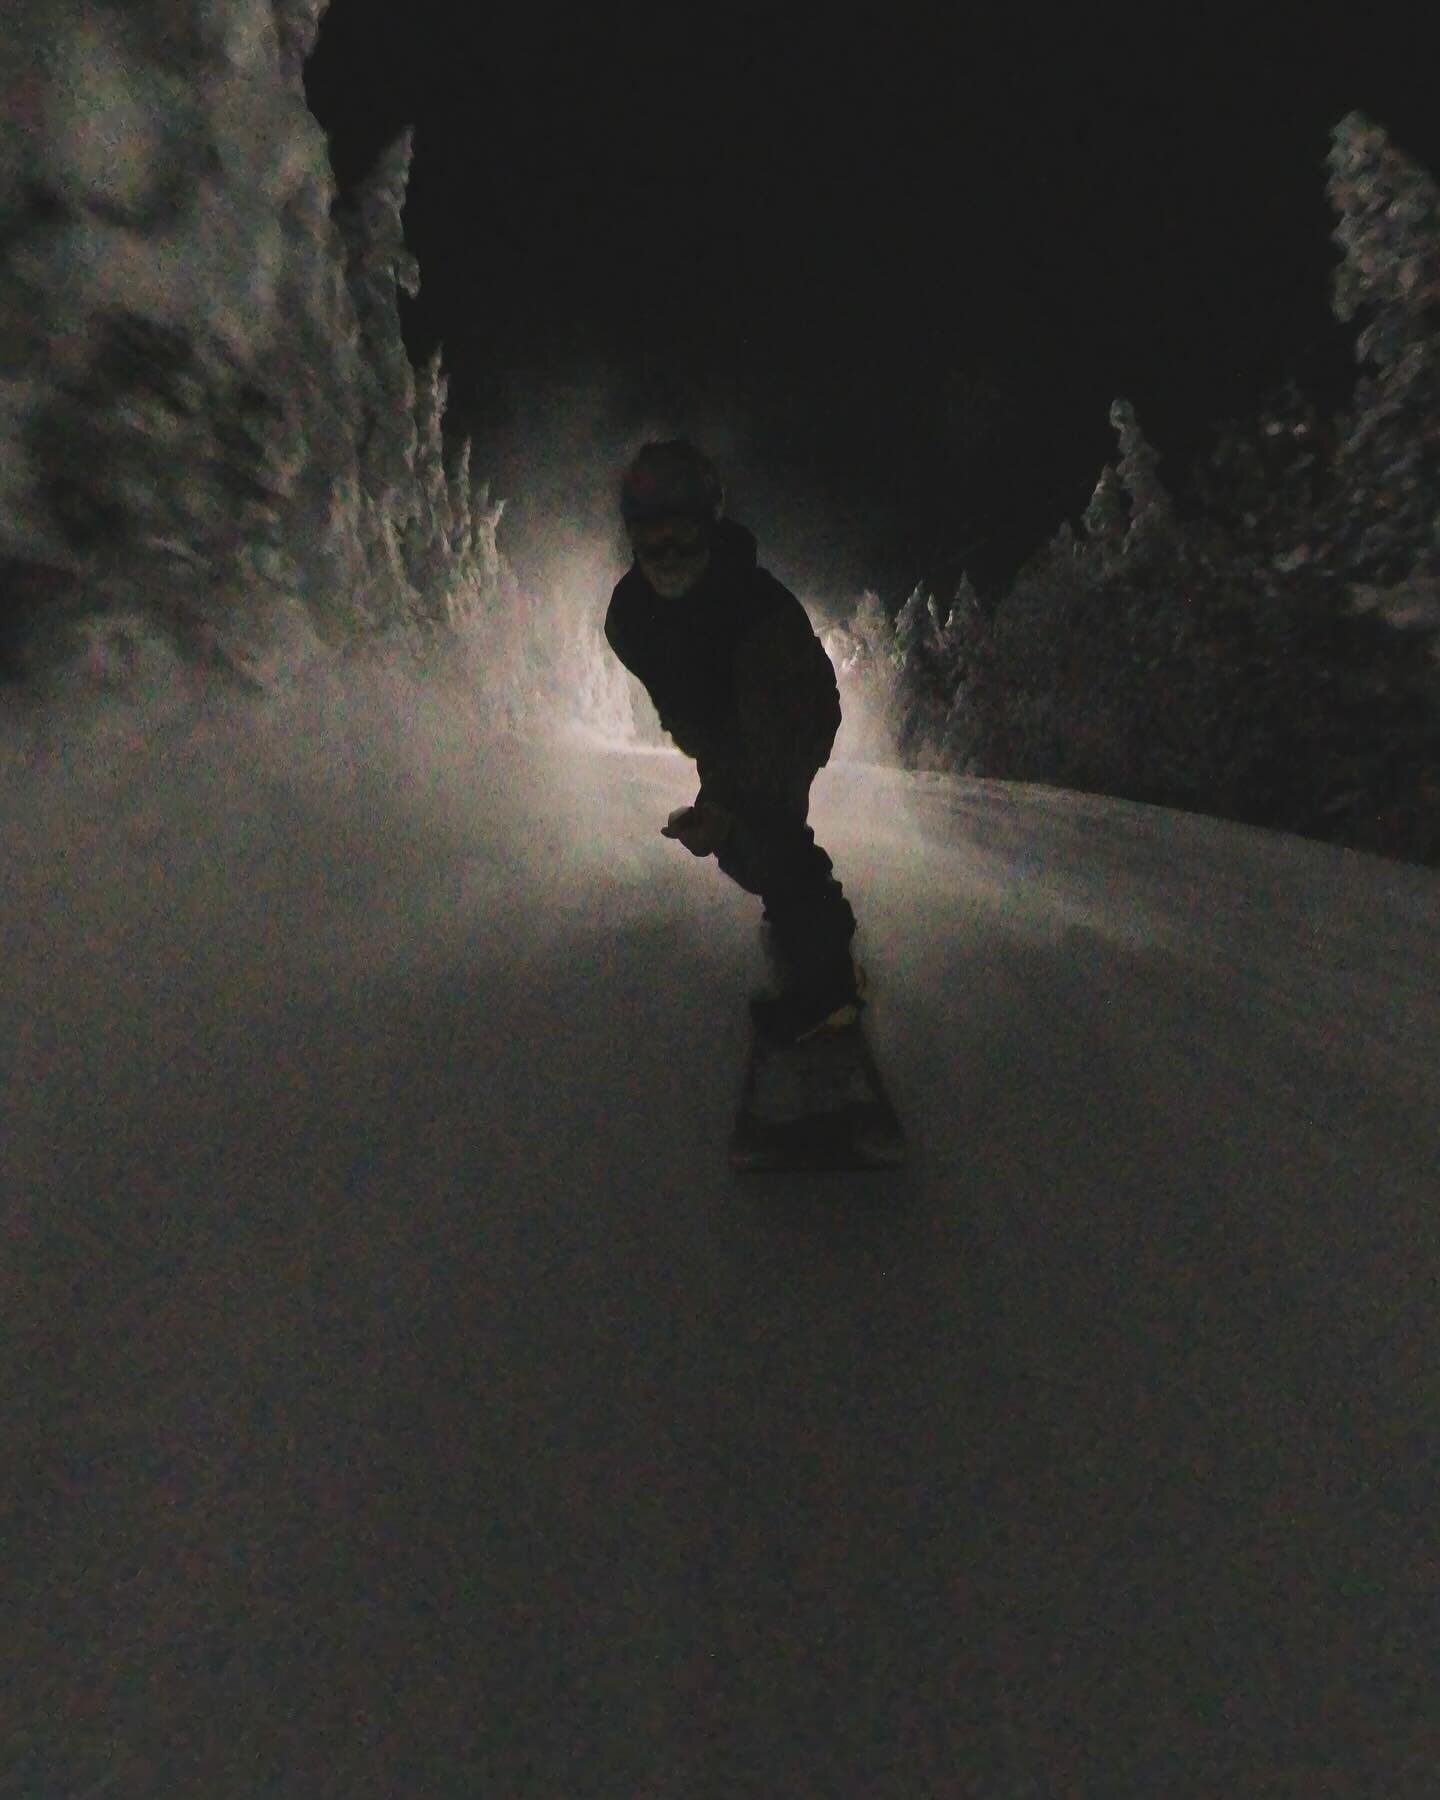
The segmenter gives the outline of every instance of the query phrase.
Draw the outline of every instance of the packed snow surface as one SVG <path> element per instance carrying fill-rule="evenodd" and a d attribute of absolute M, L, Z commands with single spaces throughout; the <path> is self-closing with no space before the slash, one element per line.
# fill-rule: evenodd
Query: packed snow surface
<path fill-rule="evenodd" d="M 374 674 L 367 688 L 305 685 L 256 709 L 10 735 L 3 774 L 7 1215 L 0 1311 L 7 1337 L 9 1791 L 51 1795 L 850 1797 L 1432 1793 L 1439 1742 L 1433 1489 L 1440 1254 L 1440 877 L 1214 821 L 1061 792 L 838 763 L 819 777 L 812 818 L 861 916 L 873 1040 L 912 1138 L 908 1169 L 863 1177 L 736 1177 L 724 1155 L 746 1039 L 743 995 L 761 974 L 756 903 L 658 832 L 695 786 L 682 758 L 573 738 L 545 746 L 486 741 L 456 704 Z"/>

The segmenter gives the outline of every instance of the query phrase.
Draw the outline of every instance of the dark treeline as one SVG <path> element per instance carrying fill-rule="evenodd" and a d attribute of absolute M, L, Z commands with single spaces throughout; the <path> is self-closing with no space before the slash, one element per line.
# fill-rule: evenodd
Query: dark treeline
<path fill-rule="evenodd" d="M 1354 113 L 1334 129 L 1328 187 L 1344 257 L 1334 276 L 1333 308 L 1342 322 L 1358 321 L 1358 375 L 1350 406 L 1328 417 L 1289 380 L 1249 420 L 1228 422 L 1175 496 L 1165 491 L 1133 407 L 1119 399 L 1111 410 L 1120 454 L 1103 472 L 1077 532 L 1068 524 L 1024 566 L 1006 592 L 983 596 L 965 579 L 945 613 L 922 584 L 893 618 L 872 594 L 861 603 L 842 649 L 851 677 L 873 685 L 907 764 L 1053 784 L 1199 811 L 1440 866 L 1440 196 L 1431 177 L 1392 147 L 1382 129 Z"/>

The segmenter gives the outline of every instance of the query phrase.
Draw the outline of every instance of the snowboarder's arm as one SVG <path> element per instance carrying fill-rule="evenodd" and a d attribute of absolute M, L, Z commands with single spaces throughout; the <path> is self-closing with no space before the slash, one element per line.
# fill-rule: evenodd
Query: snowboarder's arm
<path fill-rule="evenodd" d="M 622 590 L 618 587 L 612 597 L 604 622 L 604 635 L 613 653 L 630 674 L 642 684 L 655 705 L 661 728 L 667 731 L 672 731 L 671 722 L 666 718 L 656 702 L 644 661 L 636 647 L 634 634 L 627 619 L 627 610 Z"/>
<path fill-rule="evenodd" d="M 612 651 L 627 670 L 638 675 L 633 649 L 629 645 L 618 588 L 612 596 L 604 622 L 604 635 Z"/>
<path fill-rule="evenodd" d="M 762 770 L 819 769 L 827 762 L 841 718 L 837 684 L 830 659 L 813 630 L 801 604 L 791 596 L 789 604 L 764 617 L 743 639 L 735 655 L 736 720 L 747 761 Z"/>

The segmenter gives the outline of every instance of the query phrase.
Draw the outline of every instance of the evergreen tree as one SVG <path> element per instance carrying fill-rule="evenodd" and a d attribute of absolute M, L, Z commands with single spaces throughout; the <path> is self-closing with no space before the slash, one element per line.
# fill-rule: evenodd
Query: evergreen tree
<path fill-rule="evenodd" d="M 1295 568 L 1323 556 L 1322 534 L 1316 526 L 1331 482 L 1335 433 L 1291 379 L 1264 396 L 1254 419 L 1223 422 L 1211 451 L 1191 470 L 1186 503 L 1210 533 L 1224 532 L 1231 560 L 1248 568 Z"/>
<path fill-rule="evenodd" d="M 470 549 L 472 524 L 471 460 L 472 452 L 471 440 L 466 437 L 451 461 L 447 485 L 448 547 L 452 557 L 466 557 Z"/>
<path fill-rule="evenodd" d="M 1172 508 L 1170 498 L 1157 473 L 1159 457 L 1144 435 L 1134 408 L 1128 400 L 1117 398 L 1110 409 L 1110 423 L 1119 436 L 1120 448 L 1118 475 L 1129 497 L 1130 519 L 1125 545 L 1126 556 L 1132 556 L 1153 546 L 1172 524 Z"/>
<path fill-rule="evenodd" d="M 1341 490 L 1332 524 L 1351 575 L 1378 588 L 1435 576 L 1440 562 L 1440 510 L 1434 499 L 1440 480 L 1440 192 L 1431 176 L 1397 151 L 1380 128 L 1353 112 L 1334 129 L 1328 194 L 1340 217 L 1332 237 L 1346 254 L 1333 279 L 1333 307 L 1340 320 L 1365 319 L 1356 344 L 1356 359 L 1376 372 L 1358 384 L 1356 411 L 1345 421 L 1338 466 Z"/>
<path fill-rule="evenodd" d="M 877 593 L 868 589 L 863 592 L 846 627 L 836 634 L 842 640 L 843 652 L 838 671 L 845 684 L 859 695 L 864 713 L 875 722 L 887 743 L 901 726 L 901 657 L 892 620 Z"/>
<path fill-rule="evenodd" d="M 298 83 L 304 65 L 314 48 L 321 18 L 330 0 L 272 0 L 282 71 L 292 80 Z"/>
<path fill-rule="evenodd" d="M 1432 177 L 1390 145 L 1385 131 L 1353 111 L 1332 132 L 1327 193 L 1341 218 L 1332 235 L 1346 254 L 1332 281 L 1335 315 L 1347 323 L 1363 312 L 1369 319 L 1356 340 L 1357 359 L 1373 363 L 1383 376 L 1392 372 L 1411 380 L 1430 356 L 1440 298 L 1440 194 Z"/>
<path fill-rule="evenodd" d="M 987 722 L 986 708 L 996 697 L 989 679 L 992 647 L 989 613 L 967 573 L 962 575 L 942 630 L 940 653 L 947 709 L 941 738 L 951 763 L 963 772 L 977 772 L 982 765 Z"/>
<path fill-rule="evenodd" d="M 1112 465 L 1106 463 L 1083 515 L 1082 524 L 1089 547 L 1099 559 L 1102 566 L 1117 562 L 1123 554 L 1127 527 L 1127 518 L 1119 479 Z"/>
<path fill-rule="evenodd" d="M 909 666 L 928 666 L 934 661 L 939 639 L 938 615 L 934 599 L 922 583 L 918 583 L 898 613 L 894 624 L 893 635 L 902 671 Z"/>
<path fill-rule="evenodd" d="M 442 372 L 442 352 L 439 346 L 415 376 L 414 417 L 415 445 L 413 471 L 415 502 L 403 539 L 411 580 L 419 594 L 430 594 L 443 579 L 449 537 L 450 511 L 443 436 L 443 418 L 448 396 L 448 380 Z"/>
<path fill-rule="evenodd" d="M 856 643 L 858 668 L 879 679 L 886 670 L 898 672 L 900 660 L 894 625 L 878 595 L 871 589 L 863 592 L 851 618 L 849 631 Z"/>
<path fill-rule="evenodd" d="M 897 743 L 903 757 L 916 761 L 928 751 L 927 682 L 935 676 L 946 706 L 941 739 L 951 767 L 1179 805 L 1440 864 L 1440 358 L 1440 200 L 1431 178 L 1396 155 L 1376 129 L 1354 115 L 1337 130 L 1332 193 L 1343 213 L 1337 311 L 1364 320 L 1357 354 L 1366 367 L 1349 417 L 1324 419 L 1291 379 L 1267 394 L 1250 420 L 1228 423 L 1192 479 L 1182 527 L 1132 405 L 1118 398 L 1110 411 L 1120 456 L 1103 470 L 1077 536 L 1063 525 L 990 604 L 963 582 L 941 630 L 923 585 L 910 594 L 891 629 L 873 595 L 859 616 L 860 633 L 899 676 Z"/>
<path fill-rule="evenodd" d="M 336 211 L 347 254 L 347 275 L 359 331 L 362 379 L 367 403 L 366 472 L 379 488 L 406 483 L 414 468 L 415 381 L 402 336 L 398 297 L 401 291 L 413 298 L 419 293 L 418 263 L 404 241 L 402 218 L 413 153 L 413 130 L 407 129 L 383 152 L 371 172 L 358 185 L 349 202 Z"/>
<path fill-rule="evenodd" d="M 367 593 L 354 601 L 367 611 L 369 630 L 413 620 L 419 609 L 403 546 L 412 534 L 422 500 L 416 486 L 416 383 L 401 331 L 398 293 L 418 294 L 418 266 L 404 241 L 402 217 L 413 151 L 413 132 L 407 129 L 385 150 L 336 217 L 346 249 L 346 273 L 359 337 L 357 466 L 360 497 L 358 528 L 368 567 Z"/>
<path fill-rule="evenodd" d="M 936 599 L 923 584 L 917 584 L 897 616 L 893 630 L 898 662 L 897 700 L 899 708 L 898 741 L 901 751 L 928 760 L 940 744 L 951 695 L 943 653 L 943 635 Z"/>
<path fill-rule="evenodd" d="M 962 574 L 942 629 L 940 653 L 944 666 L 958 678 L 963 678 L 967 647 L 971 641 L 988 622 L 983 600 L 966 572 Z"/>

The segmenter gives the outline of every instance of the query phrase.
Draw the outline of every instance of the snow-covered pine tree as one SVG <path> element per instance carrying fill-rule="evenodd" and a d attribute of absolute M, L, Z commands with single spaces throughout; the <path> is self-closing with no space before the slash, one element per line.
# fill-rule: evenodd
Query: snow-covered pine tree
<path fill-rule="evenodd" d="M 962 574 L 941 632 L 940 653 L 946 709 L 942 738 L 948 764 L 964 772 L 978 772 L 983 765 L 988 705 L 997 698 L 989 680 L 992 649 L 989 613 L 967 572 Z"/>
<path fill-rule="evenodd" d="M 402 218 L 413 152 L 413 131 L 408 129 L 389 145 L 335 216 L 347 251 L 346 273 L 358 328 L 360 417 L 357 439 L 357 462 L 362 508 L 358 523 L 368 567 L 368 592 L 363 601 L 370 630 L 404 625 L 417 615 L 419 603 L 403 547 L 419 516 L 423 500 L 417 484 L 417 385 L 401 332 L 399 292 L 418 293 L 418 266 L 404 239 Z"/>
<path fill-rule="evenodd" d="M 447 501 L 449 526 L 445 578 L 432 606 L 437 623 L 457 633 L 473 632 L 485 610 L 496 601 L 499 558 L 496 534 L 504 503 L 490 504 L 488 483 L 477 483 L 472 472 L 472 443 L 467 436 L 447 459 Z"/>
<path fill-rule="evenodd" d="M 1129 559 L 1156 546 L 1173 524 L 1172 500 L 1157 474 L 1159 455 L 1146 439 L 1132 403 L 1123 398 L 1116 398 L 1110 409 L 1109 419 L 1119 438 L 1118 476 L 1129 498 L 1130 518 L 1125 543 L 1125 554 Z"/>
<path fill-rule="evenodd" d="M 413 462 L 413 505 L 399 536 L 408 578 L 416 596 L 417 617 L 427 618 L 443 605 L 439 597 L 446 584 L 451 511 L 442 424 L 448 397 L 448 378 L 442 373 L 442 349 L 438 347 L 415 374 L 413 400 L 414 457 Z"/>
<path fill-rule="evenodd" d="M 1087 560 L 1097 559 L 1102 570 L 1118 563 L 1123 555 L 1128 524 L 1120 481 L 1113 466 L 1105 464 L 1082 517 L 1082 523 L 1090 555 Z"/>
<path fill-rule="evenodd" d="M 63 0 L 21 0 L 8 37 L 34 126 L 0 118 L 0 312 L 21 335 L 27 376 L 0 414 L 0 670 L 22 679 L 76 662 L 73 621 L 112 613 L 140 633 L 171 639 L 186 659 L 271 674 L 322 637 L 335 645 L 446 612 L 458 576 L 442 539 L 438 591 L 419 596 L 408 578 L 397 534 L 422 505 L 415 472 L 414 384 L 400 326 L 398 291 L 415 292 L 417 273 L 400 225 L 410 160 L 409 133 L 394 143 L 339 210 L 323 134 L 306 106 L 300 69 L 314 41 L 322 0 L 239 0 L 175 10 L 156 7 L 76 7 Z M 494 514 L 487 501 L 468 515 L 476 568 L 495 576 Z M 442 479 L 448 533 L 456 534 L 452 482 Z"/>
<path fill-rule="evenodd" d="M 886 756 L 893 753 L 894 735 L 900 719 L 900 652 L 892 619 L 875 590 L 864 589 L 847 623 L 826 633 L 826 643 L 840 682 L 843 706 L 847 693 L 856 699 L 865 755 Z M 857 736 L 852 728 L 848 739 L 854 745 Z"/>
<path fill-rule="evenodd" d="M 1332 473 L 1334 432 L 1291 378 L 1264 396 L 1254 418 L 1223 421 L 1210 450 L 1192 469 L 1187 486 L 1187 507 L 1193 515 L 1186 527 L 1186 543 L 1216 565 L 1251 579 L 1267 568 L 1287 572 L 1308 564 L 1320 566 L 1326 557 L 1326 534 L 1319 521 Z"/>
<path fill-rule="evenodd" d="M 858 600 L 847 628 L 857 647 L 857 669 L 878 678 L 885 669 L 898 673 L 900 658 L 894 624 L 876 592 L 867 588 Z"/>
<path fill-rule="evenodd" d="M 287 79 L 298 84 L 304 65 L 314 48 L 322 15 L 329 5 L 329 0 L 271 0 L 279 48 L 281 71 Z"/>
<path fill-rule="evenodd" d="M 1440 191 L 1431 175 L 1393 147 L 1383 129 L 1355 111 L 1335 128 L 1329 159 L 1328 195 L 1340 218 L 1332 237 L 1346 254 L 1333 279 L 1332 307 L 1341 321 L 1365 320 L 1356 342 L 1356 357 L 1376 373 L 1357 385 L 1356 410 L 1346 421 L 1337 462 L 1338 490 L 1332 526 L 1361 602 L 1440 633 L 1440 361 Z M 1392 610 L 1384 597 L 1392 587 L 1402 596 Z"/>
<path fill-rule="evenodd" d="M 1357 359 L 1409 383 L 1428 359 L 1440 294 L 1440 194 L 1431 175 L 1392 146 L 1384 130 L 1358 112 L 1351 112 L 1332 132 L 1327 193 L 1340 218 L 1331 236 L 1346 254 L 1332 281 L 1335 315 L 1346 323 L 1363 313 L 1368 319 L 1356 342 Z"/>
<path fill-rule="evenodd" d="M 438 346 L 417 375 L 415 388 L 416 438 L 415 476 L 422 503 L 421 512 L 429 538 L 436 544 L 447 541 L 450 522 L 449 486 L 445 462 L 443 422 L 448 402 L 449 379 L 442 369 L 442 350 Z"/>
<path fill-rule="evenodd" d="M 947 668 L 957 672 L 963 668 L 965 649 L 977 628 L 986 618 L 985 604 L 967 572 L 963 571 L 942 629 L 941 640 L 941 656 Z"/>
<path fill-rule="evenodd" d="M 1321 520 L 1328 545 L 1325 569 L 1344 583 L 1352 607 L 1383 632 L 1364 657 L 1364 691 L 1354 693 L 1343 727 L 1358 778 L 1346 784 L 1350 799 L 1336 823 L 1349 840 L 1370 848 L 1403 843 L 1409 853 L 1440 857 L 1440 502 L 1440 189 L 1431 175 L 1394 147 L 1383 129 L 1358 112 L 1347 115 L 1331 135 L 1329 198 L 1339 217 L 1333 236 L 1345 255 L 1332 280 L 1332 307 L 1341 321 L 1362 320 L 1355 359 L 1371 371 L 1357 383 L 1353 410 L 1341 422 L 1333 488 Z"/>
<path fill-rule="evenodd" d="M 500 561 L 497 537 L 499 525 L 505 509 L 505 500 L 492 500 L 489 480 L 477 482 L 472 474 L 466 474 L 469 499 L 469 527 L 464 549 L 465 560 L 478 581 L 478 598 L 481 603 L 490 603 L 496 598 Z"/>
<path fill-rule="evenodd" d="M 466 436 L 461 442 L 457 451 L 450 461 L 447 483 L 448 546 L 452 556 L 463 556 L 468 549 L 471 533 L 472 514 L 471 466 L 472 452 L 471 440 Z"/>
<path fill-rule="evenodd" d="M 898 660 L 896 695 L 900 717 L 897 721 L 897 745 L 906 762 L 934 760 L 938 753 L 950 700 L 942 649 L 942 628 L 936 600 L 922 582 L 917 584 L 900 610 L 894 624 L 894 639 Z"/>
<path fill-rule="evenodd" d="M 937 649 L 940 629 L 935 600 L 923 583 L 917 583 L 898 613 L 894 622 L 893 635 L 902 673 L 916 665 L 927 666 L 932 663 Z"/>

